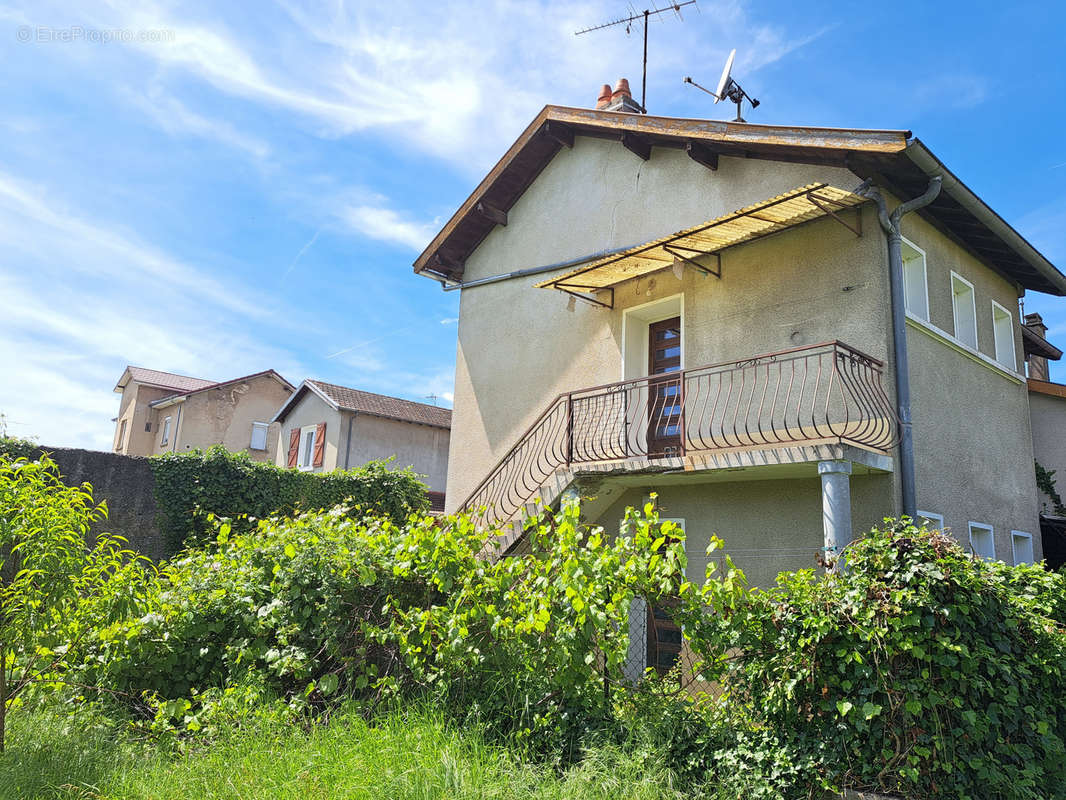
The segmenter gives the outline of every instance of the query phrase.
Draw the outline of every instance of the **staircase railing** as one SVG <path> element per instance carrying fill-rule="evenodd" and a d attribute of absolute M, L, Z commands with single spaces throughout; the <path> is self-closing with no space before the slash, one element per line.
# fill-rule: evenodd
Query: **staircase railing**
<path fill-rule="evenodd" d="M 588 388 L 559 395 L 526 431 L 464 503 L 463 510 L 485 509 L 488 523 L 511 520 L 557 470 L 575 465 L 645 458 L 681 457 L 702 452 L 760 448 L 802 443 L 849 443 L 885 453 L 897 443 L 898 417 L 882 386 L 883 363 L 837 340 L 728 362 Z"/>

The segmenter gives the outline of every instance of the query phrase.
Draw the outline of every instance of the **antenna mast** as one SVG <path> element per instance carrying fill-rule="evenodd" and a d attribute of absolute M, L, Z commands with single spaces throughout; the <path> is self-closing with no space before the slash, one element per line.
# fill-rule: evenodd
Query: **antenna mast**
<path fill-rule="evenodd" d="M 574 35 L 579 35 L 619 25 L 625 25 L 627 34 L 631 32 L 631 27 L 634 22 L 643 22 L 643 59 L 641 105 L 642 112 L 647 114 L 646 97 L 647 63 L 648 29 L 648 23 L 651 16 L 671 11 L 675 13 L 679 19 L 683 19 L 681 12 L 682 7 L 696 4 L 696 0 L 684 0 L 680 2 L 674 2 L 667 6 L 647 9 L 639 13 L 633 13 L 629 16 L 616 19 L 577 31 Z"/>

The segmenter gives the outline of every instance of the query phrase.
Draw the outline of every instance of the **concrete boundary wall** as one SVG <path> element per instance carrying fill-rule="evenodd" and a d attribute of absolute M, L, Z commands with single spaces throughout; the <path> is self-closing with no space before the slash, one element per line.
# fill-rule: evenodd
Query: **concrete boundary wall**
<path fill-rule="evenodd" d="M 41 446 L 38 452 L 46 452 L 57 463 L 64 483 L 73 486 L 88 482 L 93 486 L 93 497 L 96 502 L 107 501 L 108 517 L 93 527 L 93 533 L 108 532 L 123 536 L 128 540 L 131 548 L 157 561 L 167 557 L 166 544 L 157 524 L 158 509 L 154 495 L 155 481 L 147 458 L 99 451 Z"/>

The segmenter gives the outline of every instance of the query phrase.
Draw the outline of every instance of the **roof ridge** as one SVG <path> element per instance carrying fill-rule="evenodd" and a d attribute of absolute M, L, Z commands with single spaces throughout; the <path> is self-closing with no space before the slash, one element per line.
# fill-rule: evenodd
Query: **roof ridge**
<path fill-rule="evenodd" d="M 318 385 L 329 386 L 369 396 L 404 402 L 426 407 L 450 412 L 452 410 L 437 405 L 426 403 L 392 395 L 390 395 L 342 385 L 316 379 L 308 379 L 307 382 Z"/>

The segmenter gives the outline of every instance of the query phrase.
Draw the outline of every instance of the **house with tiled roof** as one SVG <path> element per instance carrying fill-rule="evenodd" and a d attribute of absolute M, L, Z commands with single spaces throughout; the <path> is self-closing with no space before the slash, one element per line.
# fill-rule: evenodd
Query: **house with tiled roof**
<path fill-rule="evenodd" d="M 254 460 L 272 462 L 276 457 L 278 430 L 270 422 L 276 409 L 294 393 L 296 387 L 272 369 L 224 381 L 216 381 L 128 365 L 113 390 L 121 395 L 119 414 L 115 419 L 114 452 L 130 455 L 148 456 L 168 452 L 181 452 L 220 444 L 232 451 L 247 451 Z"/>
<path fill-rule="evenodd" d="M 272 423 L 280 425 L 280 444 L 277 455 L 278 465 L 310 471 L 324 471 L 353 468 L 375 459 L 394 458 L 396 467 L 411 467 L 425 478 L 434 507 L 442 508 L 447 475 L 452 411 L 446 408 L 364 391 L 316 380 L 305 380 L 272 417 Z"/>
<path fill-rule="evenodd" d="M 772 586 L 779 572 L 810 566 L 813 554 L 832 564 L 851 540 L 887 516 L 907 515 L 947 530 L 976 555 L 1016 563 L 1040 560 L 1043 552 L 1034 456 L 1066 486 L 1066 389 L 1047 380 L 1045 360 L 1062 356 L 1031 320 L 1025 326 L 1020 302 L 1031 293 L 1066 297 L 1066 277 L 909 131 L 820 128 L 635 114 L 626 81 L 602 87 L 596 108 L 544 107 L 415 260 L 414 272 L 460 294 L 455 382 L 455 412 L 447 510 L 484 511 L 505 532 L 499 543 L 504 554 L 527 546 L 521 517 L 580 497 L 582 518 L 611 532 L 623 530 L 627 511 L 656 495 L 660 513 L 685 528 L 691 579 L 702 580 L 710 537 L 717 536 L 754 585 Z M 649 638 L 645 664 L 671 664 L 682 637 L 664 627 L 666 639 Z M 1043 380 L 1024 373 L 1026 359 L 1045 367 Z M 648 637 L 665 624 L 656 616 Z"/>

